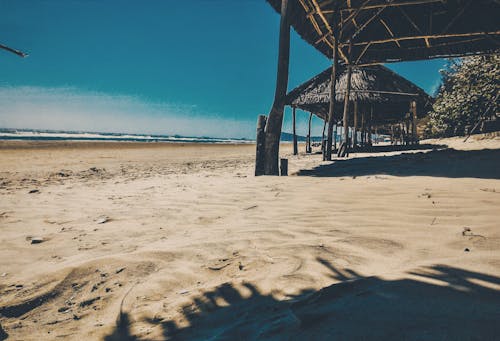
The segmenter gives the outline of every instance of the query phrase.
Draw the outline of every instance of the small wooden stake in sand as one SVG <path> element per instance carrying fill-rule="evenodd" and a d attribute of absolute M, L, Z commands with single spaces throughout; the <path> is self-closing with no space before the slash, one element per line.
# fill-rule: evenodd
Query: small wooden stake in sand
<path fill-rule="evenodd" d="M 265 159 L 265 136 L 266 138 L 265 130 L 267 119 L 266 115 L 259 115 L 257 124 L 256 145 L 256 153 L 255 172 L 255 176 L 264 175 Z"/>
<path fill-rule="evenodd" d="M 288 174 L 288 159 L 285 158 L 281 158 L 280 161 L 280 175 L 283 176 L 287 176 Z"/>

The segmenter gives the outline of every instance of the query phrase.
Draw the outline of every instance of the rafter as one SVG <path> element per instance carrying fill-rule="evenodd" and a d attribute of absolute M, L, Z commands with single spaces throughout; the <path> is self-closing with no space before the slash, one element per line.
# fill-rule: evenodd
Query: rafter
<path fill-rule="evenodd" d="M 357 35 L 361 33 L 372 21 L 379 17 L 380 14 L 384 11 L 386 7 L 382 7 L 378 9 L 375 14 L 372 15 L 368 20 L 364 22 L 362 26 L 357 29 L 353 34 L 351 34 L 347 40 L 349 40 L 349 41 L 357 37 Z M 392 0 L 388 0 L 388 2 L 392 2 Z"/>
<path fill-rule="evenodd" d="M 448 24 L 442 31 L 441 33 L 446 33 L 455 23 L 463 14 L 472 2 L 472 0 L 469 0 L 456 14 Z"/>
<path fill-rule="evenodd" d="M 383 7 L 401 7 L 418 5 L 422 4 L 437 3 L 443 3 L 443 0 L 414 0 L 415 1 L 392 2 L 394 3 L 386 4 L 387 3 L 379 4 L 375 4 L 366 6 L 354 7 L 345 7 L 338 10 L 343 11 L 349 11 L 347 12 L 355 11 L 360 9 L 363 10 L 371 10 Z M 324 15 L 325 14 L 329 14 L 334 12 L 334 10 L 323 10 Z"/>
<path fill-rule="evenodd" d="M 384 39 L 378 40 L 358 42 L 354 42 L 352 46 L 362 46 L 368 44 L 381 44 L 398 41 L 405 41 L 412 40 L 427 39 L 431 40 L 433 39 L 452 38 L 469 37 L 473 37 L 484 36 L 485 38 L 488 36 L 495 36 L 500 35 L 500 31 L 493 32 L 481 32 L 461 33 L 439 34 L 430 35 L 410 36 L 403 36 Z M 350 45 L 347 43 L 339 43 L 340 47 L 344 47 Z"/>
<path fill-rule="evenodd" d="M 398 8 L 403 15 L 415 29 L 416 31 L 422 35 L 423 35 L 423 33 L 422 31 L 414 21 L 406 12 L 403 8 L 399 7 Z"/>
<path fill-rule="evenodd" d="M 388 25 L 383 19 L 378 20 L 381 22 L 381 23 L 385 28 L 392 38 L 396 37 L 395 36 L 393 32 Z M 395 41 L 396 45 L 400 48 L 401 48 L 399 41 Z"/>

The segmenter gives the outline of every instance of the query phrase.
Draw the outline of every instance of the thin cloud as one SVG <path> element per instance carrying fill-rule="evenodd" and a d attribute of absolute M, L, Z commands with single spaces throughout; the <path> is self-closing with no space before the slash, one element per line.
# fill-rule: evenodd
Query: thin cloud
<path fill-rule="evenodd" d="M 94 92 L 87 92 L 72 88 L 50 88 L 25 86 L 23 87 L 6 87 L 0 88 L 0 127 L 7 128 L 45 129 L 83 131 L 125 133 L 138 133 L 195 136 L 226 137 L 240 137 L 251 138 L 254 134 L 254 122 L 242 121 L 223 118 L 217 115 L 200 111 L 195 104 L 186 105 L 182 104 L 150 102 L 134 96 L 112 95 Z"/>

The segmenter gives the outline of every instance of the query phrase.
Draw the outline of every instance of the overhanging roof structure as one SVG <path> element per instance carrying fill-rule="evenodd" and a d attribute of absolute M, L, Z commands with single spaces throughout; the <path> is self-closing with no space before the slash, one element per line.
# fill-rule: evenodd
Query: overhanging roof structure
<path fill-rule="evenodd" d="M 384 124 L 399 121 L 405 113 L 409 112 L 409 104 L 412 100 L 417 102 L 419 116 L 424 115 L 432 102 L 432 98 L 422 89 L 410 81 L 382 65 L 369 66 L 352 68 L 350 101 L 357 101 L 365 110 L 373 108 L 373 118 L 374 124 Z M 328 117 L 330 97 L 331 73 L 333 69 L 329 68 L 289 92 L 286 98 L 286 104 L 311 112 L 324 119 Z M 339 104 L 344 101 L 345 97 L 347 81 L 347 69 L 344 65 L 338 72 L 336 91 L 336 100 Z M 337 105 L 335 116 L 340 119 L 343 109 L 343 105 Z"/>
<path fill-rule="evenodd" d="M 289 0 L 290 23 L 297 33 L 306 41 L 328 57 L 332 58 L 333 40 L 337 39 L 340 55 L 344 61 L 360 65 L 380 63 L 482 54 L 498 52 L 500 45 L 500 0 Z M 267 0 L 276 11 L 280 12 L 281 0 Z"/>

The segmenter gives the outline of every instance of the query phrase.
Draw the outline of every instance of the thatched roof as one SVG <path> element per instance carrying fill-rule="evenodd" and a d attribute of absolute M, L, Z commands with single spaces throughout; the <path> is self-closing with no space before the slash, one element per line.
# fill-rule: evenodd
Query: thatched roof
<path fill-rule="evenodd" d="M 324 0 L 289 0 L 290 23 L 301 37 L 329 58 L 332 56 L 333 34 L 337 34 L 340 51 L 340 55 L 344 60 L 348 59 L 348 41 L 352 42 L 351 62 L 359 65 L 364 64 L 460 56 L 475 54 L 493 53 L 500 50 L 500 1 L 495 0 Z M 276 11 L 280 12 L 281 0 L 267 0 Z"/>
<path fill-rule="evenodd" d="M 416 100 L 419 116 L 424 115 L 432 102 L 432 98 L 422 89 L 413 83 L 382 65 L 374 65 L 362 67 L 353 67 L 351 79 L 351 93 L 349 97 L 351 101 L 357 101 L 365 111 L 369 107 L 373 107 L 376 118 L 380 124 L 399 120 L 404 113 L 408 112 L 410 101 Z M 297 107 L 303 110 L 312 112 L 323 118 L 327 117 L 329 108 L 331 75 L 331 67 L 291 91 L 287 94 L 286 104 Z M 347 67 L 340 67 L 336 88 L 336 105 L 335 115 L 339 119 L 342 115 L 347 79 Z"/>

